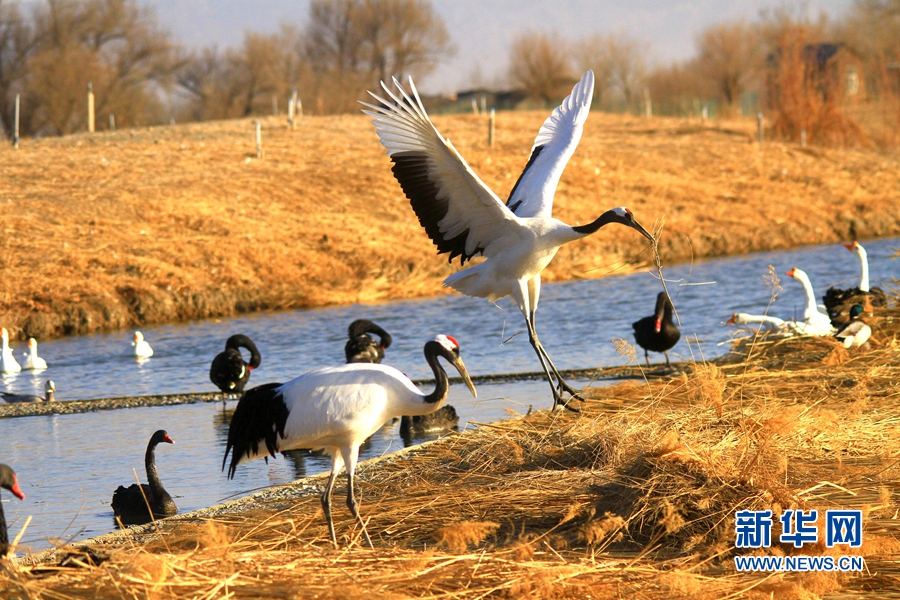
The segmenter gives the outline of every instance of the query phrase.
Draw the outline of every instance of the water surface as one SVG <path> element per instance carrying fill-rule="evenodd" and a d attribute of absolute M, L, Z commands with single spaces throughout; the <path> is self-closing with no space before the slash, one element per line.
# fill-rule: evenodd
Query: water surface
<path fill-rule="evenodd" d="M 472 374 L 510 373 L 539 370 L 519 312 L 507 298 L 495 304 L 455 294 L 420 300 L 255 315 L 143 329 L 156 354 L 142 363 L 129 356 L 131 331 L 61 339 L 40 343 L 40 352 L 51 367 L 42 373 L 25 372 L 0 379 L 0 389 L 41 394 L 44 379 L 55 379 L 60 401 L 84 398 L 215 391 L 208 379 L 209 363 L 231 333 L 246 333 L 256 342 L 263 356 L 261 368 L 252 372 L 251 385 L 288 380 L 313 368 L 342 363 L 347 325 L 355 318 L 372 318 L 395 337 L 385 360 L 416 379 L 432 375 L 421 354 L 424 342 L 441 332 L 459 339 L 463 357 Z M 157 449 L 160 476 L 183 513 L 266 487 L 330 469 L 327 457 L 280 457 L 267 465 L 259 460 L 239 466 L 235 480 L 229 482 L 220 471 L 228 422 L 221 404 L 193 404 L 0 420 L 0 460 L 16 469 L 27 500 L 19 501 L 3 493 L 4 509 L 14 535 L 29 514 L 34 517 L 23 542 L 36 551 L 50 546 L 54 539 L 83 539 L 112 529 L 111 495 L 117 485 L 134 483 L 133 468 L 144 482 L 143 455 L 147 440 L 156 429 L 166 429 L 177 443 Z M 774 265 L 783 285 L 768 313 L 785 318 L 802 314 L 806 299 L 800 284 L 783 274 L 794 265 L 807 271 L 820 298 L 827 286 L 852 287 L 859 283 L 859 260 L 840 245 L 832 244 L 779 252 L 769 252 L 675 266 L 664 270 L 681 322 L 682 340 L 670 353 L 673 360 L 711 358 L 725 354 L 732 329 L 723 325 L 733 312 L 764 312 L 773 294 L 764 279 L 769 264 Z M 652 313 L 660 284 L 650 272 L 543 286 L 537 324 L 541 339 L 560 369 L 622 365 L 628 360 L 616 353 L 613 337 L 633 341 L 631 322 Z M 474 400 L 463 386 L 452 386 L 450 401 L 460 413 L 462 428 L 469 421 L 489 422 L 551 404 L 548 387 L 542 380 L 478 385 L 479 398 Z M 866 241 L 873 286 L 900 275 L 899 262 L 889 258 L 900 244 L 898 239 Z M 404 447 L 395 426 L 381 429 L 360 455 L 369 459 Z M 20 343 L 15 348 L 18 356 L 26 347 Z"/>

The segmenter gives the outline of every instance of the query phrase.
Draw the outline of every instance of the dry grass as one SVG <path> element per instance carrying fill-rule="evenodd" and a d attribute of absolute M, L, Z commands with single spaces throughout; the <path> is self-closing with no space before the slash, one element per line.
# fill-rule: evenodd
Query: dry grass
<path fill-rule="evenodd" d="M 900 308 L 876 314 L 874 343 L 832 359 L 840 346 L 832 339 L 743 340 L 729 361 L 696 365 L 685 375 L 595 389 L 581 416 L 541 412 L 449 437 L 409 454 L 362 466 L 361 472 L 362 514 L 377 549 L 363 549 L 352 517 L 341 507 L 334 510 L 341 549 L 332 550 L 316 495 L 289 504 L 276 500 L 267 508 L 204 519 L 179 517 L 160 522 L 160 532 L 113 545 L 88 544 L 99 566 L 69 558 L 68 566 L 10 567 L 0 573 L 0 596 L 67 600 L 78 598 L 485 598 L 595 598 L 636 596 L 651 598 L 814 598 L 830 592 L 860 598 L 898 588 L 900 546 L 896 490 L 900 482 L 900 452 L 894 443 L 900 431 Z M 791 508 L 860 508 L 866 516 L 862 549 L 869 571 L 863 575 L 809 574 L 755 575 L 734 573 L 734 512 L 743 509 L 771 509 L 776 516 Z M 800 551 L 806 554 L 845 554 L 847 548 L 826 549 L 822 541 Z M 769 553 L 795 552 L 776 542 Z M 614 402 L 618 411 L 599 409 Z M 781 533 L 776 519 L 773 540 Z"/>
<path fill-rule="evenodd" d="M 376 301 L 440 293 L 440 280 L 455 269 L 437 256 L 390 172 L 390 163 L 364 116 L 304 118 L 295 132 L 274 117 L 263 122 L 265 160 L 256 159 L 252 124 L 248 119 L 26 141 L 18 151 L 0 145 L 0 322 L 18 336 L 44 337 L 261 310 Z M 897 155 L 867 151 L 803 149 L 791 144 L 754 144 L 752 122 L 737 121 L 708 126 L 683 120 L 594 114 L 557 190 L 556 215 L 570 223 L 584 223 L 609 207 L 626 204 L 647 227 L 664 218 L 667 225 L 659 249 L 665 262 L 900 233 L 900 162 Z M 487 148 L 485 118 L 468 115 L 435 117 L 435 121 L 480 175 L 503 198 L 521 173 L 535 134 L 546 114 L 529 112 L 498 115 L 496 146 Z M 547 281 L 600 276 L 654 261 L 641 237 L 623 228 L 607 228 L 598 235 L 564 248 L 543 275 Z"/>

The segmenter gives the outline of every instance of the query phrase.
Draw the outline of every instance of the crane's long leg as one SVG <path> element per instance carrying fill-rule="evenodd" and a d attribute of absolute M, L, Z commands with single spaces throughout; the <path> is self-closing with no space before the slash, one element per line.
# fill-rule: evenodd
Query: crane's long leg
<path fill-rule="evenodd" d="M 557 382 L 557 388 L 559 392 L 567 392 L 574 398 L 580 401 L 584 400 L 577 390 L 568 384 L 563 378 L 555 366 L 546 350 L 542 345 L 537 337 L 536 330 L 536 311 L 539 300 L 541 285 L 541 279 L 539 274 L 527 282 L 530 320 L 539 351 L 543 356 L 556 378 Z M 567 404 L 563 404 L 566 408 L 570 408 Z"/>
<path fill-rule="evenodd" d="M 520 279 L 513 288 L 512 297 L 519 307 L 525 318 L 529 339 L 538 357 L 550 385 L 554 401 L 553 409 L 560 405 L 574 412 L 581 412 L 572 407 L 562 398 L 562 386 L 563 382 L 557 370 L 553 368 L 556 380 L 548 367 L 549 359 L 538 338 L 533 323 L 534 310 L 530 301 L 529 287 L 533 287 Z"/>
<path fill-rule="evenodd" d="M 553 378 L 547 366 L 533 327 L 531 320 L 532 311 L 530 309 L 529 294 L 528 288 L 523 281 L 519 280 L 512 290 L 512 297 L 520 309 L 525 319 L 529 340 L 533 347 L 538 357 L 552 391 L 554 399 L 554 408 L 557 404 L 559 395 Z"/>
<path fill-rule="evenodd" d="M 338 451 L 334 451 L 332 458 L 332 470 L 324 492 L 321 498 L 322 505 L 329 531 L 330 538 L 335 547 L 338 548 L 331 512 L 331 500 L 333 489 L 337 476 L 343 465 L 344 461 L 341 455 Z"/>
<path fill-rule="evenodd" d="M 355 469 L 358 457 L 359 446 L 350 448 L 342 449 L 347 470 L 348 481 L 347 504 L 352 515 L 354 516 L 360 527 L 367 543 L 370 548 L 374 548 L 364 523 L 359 513 L 358 504 L 355 498 L 354 479 Z"/>
<path fill-rule="evenodd" d="M 567 392 L 574 398 L 580 401 L 584 400 L 579 391 L 568 384 L 562 377 L 550 358 L 546 350 L 542 345 L 538 339 L 537 341 L 538 347 L 543 356 L 556 378 L 558 383 L 558 388 L 560 392 Z M 534 328 L 534 313 L 532 313 L 531 318 L 532 327 Z M 535 337 L 537 340 L 536 328 L 535 330 Z"/>

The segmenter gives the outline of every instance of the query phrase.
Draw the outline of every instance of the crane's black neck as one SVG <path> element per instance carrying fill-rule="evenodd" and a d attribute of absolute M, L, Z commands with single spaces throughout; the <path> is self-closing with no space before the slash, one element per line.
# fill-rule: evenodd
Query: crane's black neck
<path fill-rule="evenodd" d="M 613 211 L 607 211 L 592 222 L 585 225 L 571 227 L 575 232 L 585 236 L 591 235 L 607 224 L 614 222 L 621 222 L 621 218 Z"/>
<path fill-rule="evenodd" d="M 447 398 L 449 390 L 449 380 L 445 370 L 439 362 L 438 357 L 442 356 L 446 353 L 446 349 L 438 342 L 432 340 L 425 344 L 424 352 L 426 360 L 431 367 L 433 371 L 435 382 L 435 389 L 424 397 L 424 402 L 428 404 L 433 404 L 442 402 Z"/>
<path fill-rule="evenodd" d="M 9 543 L 7 527 L 1 501 L 0 502 L 0 558 L 5 557 L 9 549 Z"/>

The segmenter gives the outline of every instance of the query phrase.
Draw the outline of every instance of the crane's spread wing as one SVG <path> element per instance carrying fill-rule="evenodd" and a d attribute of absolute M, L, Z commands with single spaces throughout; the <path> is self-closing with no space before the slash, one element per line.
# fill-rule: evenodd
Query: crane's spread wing
<path fill-rule="evenodd" d="M 426 232 L 441 253 L 450 253 L 450 261 L 460 255 L 461 265 L 478 253 L 490 257 L 518 237 L 522 226 L 519 220 L 471 169 L 451 144 L 441 136 L 428 117 L 410 77 L 411 97 L 395 78 L 394 82 L 398 90 L 395 94 L 382 81 L 382 87 L 391 100 L 370 93 L 381 105 L 363 103 L 369 110 L 362 111 L 372 118 L 380 139 L 394 163 L 392 170 Z"/>
<path fill-rule="evenodd" d="M 594 76 L 592 71 L 588 70 L 574 87 L 572 91 L 546 120 L 540 129 L 534 143 L 529 161 L 512 190 L 507 205 L 518 217 L 550 217 L 555 191 L 561 175 L 568 161 L 574 152 L 582 135 L 584 123 L 589 113 L 594 87 Z"/>

